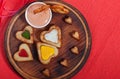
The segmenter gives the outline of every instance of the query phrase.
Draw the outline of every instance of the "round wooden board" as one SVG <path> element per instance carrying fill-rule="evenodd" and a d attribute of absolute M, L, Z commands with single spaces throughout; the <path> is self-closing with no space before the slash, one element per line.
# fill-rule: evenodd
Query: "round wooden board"
<path fill-rule="evenodd" d="M 28 25 L 25 19 L 25 13 L 26 7 L 23 9 L 12 18 L 8 26 L 7 31 L 5 37 L 5 48 L 7 55 L 9 61 L 12 66 L 23 78 L 30 79 L 51 79 L 55 78 L 56 79 L 61 79 L 66 78 L 66 79 L 70 78 L 74 75 L 82 68 L 86 61 L 89 55 L 91 46 L 91 36 L 87 23 L 85 19 L 81 14 L 80 12 L 70 5 L 61 1 L 44 1 L 45 3 L 50 4 L 59 4 L 64 6 L 70 10 L 70 14 L 69 12 L 68 16 L 72 17 L 73 21 L 73 22 L 71 25 L 66 23 L 62 20 L 65 15 L 54 13 L 53 12 L 53 16 L 52 20 L 48 26 L 42 29 L 34 29 L 35 37 L 34 44 L 29 44 L 30 49 L 31 49 L 34 59 L 33 61 L 23 62 L 18 62 L 14 60 L 13 56 L 19 49 L 19 45 L 23 43 L 19 40 L 17 40 L 15 36 L 16 32 L 22 30 Z M 40 39 L 39 36 L 42 31 L 45 31 L 49 29 L 51 24 L 54 24 L 60 27 L 62 34 L 62 47 L 58 49 L 59 51 L 59 55 L 51 60 L 49 64 L 45 65 L 42 64 L 38 59 L 37 51 L 36 47 L 36 43 L 41 40 Z M 79 41 L 74 39 L 71 35 L 71 31 L 72 32 L 75 31 L 79 32 L 80 38 L 80 40 Z M 72 53 L 70 50 L 73 46 L 77 46 L 79 49 L 79 54 L 77 55 Z M 50 73 L 50 77 L 47 77 L 40 72 L 44 69 L 46 68 L 49 69 Z M 68 67 L 63 67 L 65 66 L 60 65 L 59 61 L 63 60 L 61 59 L 67 59 L 68 61 Z"/>

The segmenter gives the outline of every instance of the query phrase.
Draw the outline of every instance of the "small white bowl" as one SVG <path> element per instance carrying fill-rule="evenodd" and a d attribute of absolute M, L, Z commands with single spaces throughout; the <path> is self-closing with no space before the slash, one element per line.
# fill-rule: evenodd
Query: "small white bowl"
<path fill-rule="evenodd" d="M 28 24 L 35 28 L 42 28 L 48 25 L 50 22 L 52 18 L 52 12 L 50 8 L 49 10 L 50 14 L 50 18 L 47 20 L 47 24 L 46 22 L 45 24 L 41 26 L 37 26 L 30 22 L 27 15 L 28 13 L 28 9 L 32 6 L 36 4 L 40 4 L 47 5 L 45 3 L 41 2 L 35 2 L 31 4 L 27 7 L 27 8 L 25 12 L 25 17 Z"/>

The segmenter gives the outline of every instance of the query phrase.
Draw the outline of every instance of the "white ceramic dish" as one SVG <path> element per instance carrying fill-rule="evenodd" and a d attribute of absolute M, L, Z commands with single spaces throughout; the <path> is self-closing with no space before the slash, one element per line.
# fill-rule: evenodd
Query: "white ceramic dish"
<path fill-rule="evenodd" d="M 47 5 L 45 3 L 41 2 L 35 2 L 31 4 L 27 7 L 27 8 L 25 12 L 25 17 L 28 24 L 35 28 L 42 28 L 48 25 L 50 22 L 52 18 L 52 13 L 51 9 L 48 9 L 50 13 L 49 12 L 50 16 L 49 19 L 47 21 L 44 25 L 36 25 L 31 22 L 30 23 L 30 19 L 29 21 L 27 14 L 28 16 L 28 9 L 32 6 L 38 4 Z"/>

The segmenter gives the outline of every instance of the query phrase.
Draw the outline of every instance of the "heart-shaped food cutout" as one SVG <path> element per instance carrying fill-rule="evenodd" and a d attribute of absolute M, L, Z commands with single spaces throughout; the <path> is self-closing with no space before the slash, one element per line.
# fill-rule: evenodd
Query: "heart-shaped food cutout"
<path fill-rule="evenodd" d="M 80 39 L 80 36 L 78 32 L 76 31 L 75 30 L 72 34 L 72 37 L 78 40 Z"/>
<path fill-rule="evenodd" d="M 33 42 L 33 28 L 30 26 L 26 26 L 23 31 L 18 31 L 16 34 L 16 38 L 21 41 L 23 42 L 32 44 Z"/>
<path fill-rule="evenodd" d="M 50 75 L 50 71 L 48 69 L 44 69 L 42 72 L 45 76 L 49 77 Z"/>
<path fill-rule="evenodd" d="M 79 51 L 78 47 L 75 46 L 71 48 L 71 52 L 75 54 L 79 54 Z"/>
<path fill-rule="evenodd" d="M 57 26 L 54 25 L 50 27 L 49 31 L 43 31 L 40 36 L 41 40 L 42 41 L 49 44 L 53 45 L 57 47 L 61 47 L 61 29 Z"/>
<path fill-rule="evenodd" d="M 40 63 L 47 64 L 48 64 L 52 58 L 56 57 L 58 54 L 58 49 L 56 47 L 46 44 L 38 42 L 37 45 L 38 56 L 40 61 L 42 62 Z"/>
<path fill-rule="evenodd" d="M 22 44 L 19 46 L 19 50 L 14 54 L 14 57 L 15 61 L 29 61 L 33 60 L 33 57 L 29 47 L 27 44 Z"/>
<path fill-rule="evenodd" d="M 63 18 L 64 22 L 65 22 L 69 24 L 72 24 L 72 18 L 70 16 L 66 16 Z"/>
<path fill-rule="evenodd" d="M 60 61 L 60 64 L 66 67 L 68 67 L 68 63 L 67 59 L 62 59 L 64 60 Z"/>

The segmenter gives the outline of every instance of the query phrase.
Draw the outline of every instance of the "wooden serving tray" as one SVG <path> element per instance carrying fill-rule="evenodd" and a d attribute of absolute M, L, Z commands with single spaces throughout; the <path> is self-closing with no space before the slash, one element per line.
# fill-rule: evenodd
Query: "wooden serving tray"
<path fill-rule="evenodd" d="M 33 61 L 25 62 L 18 62 L 14 60 L 13 55 L 18 51 L 19 47 L 19 46 L 22 42 L 16 39 L 15 35 L 17 31 L 22 30 L 24 29 L 27 24 L 28 26 L 28 24 L 25 19 L 25 13 L 26 7 L 23 9 L 12 18 L 8 26 L 5 37 L 5 48 L 7 55 L 9 61 L 12 66 L 23 78 L 30 79 L 61 79 L 66 78 L 66 79 L 70 78 L 74 75 L 82 68 L 86 61 L 89 55 L 91 46 L 91 35 L 86 21 L 82 14 L 72 6 L 62 1 L 43 1 L 47 4 L 59 4 L 64 6 L 70 10 L 70 13 L 67 15 L 73 18 L 73 23 L 70 25 L 65 23 L 62 19 L 65 15 L 53 13 L 53 17 L 52 20 L 48 26 L 42 29 L 34 29 L 35 35 L 34 44 L 29 44 L 31 50 L 33 55 L 34 59 Z M 59 55 L 51 60 L 49 64 L 47 65 L 43 65 L 38 59 L 38 57 L 36 47 L 36 42 L 40 41 L 39 35 L 41 32 L 49 29 L 51 24 L 55 24 L 55 25 L 59 26 L 62 32 L 62 46 L 63 47 L 59 48 Z M 79 32 L 80 36 L 80 40 L 78 41 L 71 37 L 70 33 L 72 32 L 75 31 Z M 72 46 L 77 46 L 79 49 L 79 53 L 78 55 L 71 53 L 70 48 L 74 47 Z M 63 59 L 67 59 L 68 61 L 68 67 L 64 67 L 61 65 L 60 65 L 59 61 Z M 48 77 L 44 76 L 41 72 L 41 71 L 46 68 L 49 69 L 50 73 L 50 77 Z"/>

